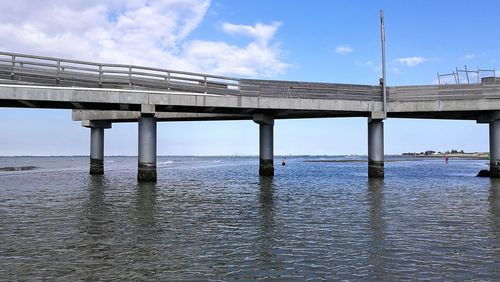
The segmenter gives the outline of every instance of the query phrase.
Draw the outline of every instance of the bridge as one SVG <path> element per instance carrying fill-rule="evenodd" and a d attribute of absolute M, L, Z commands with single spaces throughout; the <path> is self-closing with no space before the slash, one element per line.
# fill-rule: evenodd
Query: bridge
<path fill-rule="evenodd" d="M 4 52 L 0 52 L 0 107 L 73 109 L 73 120 L 82 121 L 82 125 L 91 129 L 90 156 L 90 174 L 100 174 L 104 173 L 104 129 L 118 122 L 138 122 L 138 181 L 156 181 L 156 125 L 158 121 L 219 120 L 252 120 L 260 126 L 259 174 L 264 175 L 273 175 L 273 128 L 275 119 L 342 117 L 366 117 L 368 121 L 368 177 L 384 177 L 384 142 L 383 119 L 388 118 L 415 118 L 473 120 L 490 125 L 490 173 L 492 177 L 500 177 L 500 78 L 487 77 L 474 84 L 424 85 L 387 87 L 387 100 L 385 109 L 380 85 L 365 85 L 287 81 L 244 79 L 131 65 L 107 64 Z"/>

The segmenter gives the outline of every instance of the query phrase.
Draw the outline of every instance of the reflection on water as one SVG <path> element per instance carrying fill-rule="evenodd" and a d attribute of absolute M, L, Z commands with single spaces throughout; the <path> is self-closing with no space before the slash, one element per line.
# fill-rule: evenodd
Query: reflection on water
<path fill-rule="evenodd" d="M 101 238 L 108 236 L 113 233 L 110 226 L 111 221 L 109 217 L 110 209 L 109 205 L 105 202 L 105 195 L 107 191 L 107 187 L 106 178 L 102 176 L 90 176 L 87 185 L 87 198 L 84 202 L 82 221 L 81 228 L 82 226 L 82 233 L 89 235 L 94 239 Z"/>
<path fill-rule="evenodd" d="M 490 179 L 490 183 L 491 185 L 488 199 L 490 203 L 490 211 L 493 218 L 498 219 L 498 215 L 500 214 L 500 179 Z"/>
<path fill-rule="evenodd" d="M 157 194 L 156 187 L 156 183 L 138 183 L 137 185 L 136 206 L 135 213 L 137 224 L 143 227 L 151 227 L 155 226 L 156 221 L 156 217 L 155 212 L 157 207 L 156 202 Z"/>
<path fill-rule="evenodd" d="M 263 233 L 267 235 L 272 233 L 274 228 L 274 208 L 275 210 L 274 201 L 274 191 L 275 189 L 273 181 L 273 177 L 259 177 L 259 198 L 261 221 L 261 229 Z"/>
<path fill-rule="evenodd" d="M 275 187 L 273 181 L 273 177 L 265 177 L 261 176 L 258 183 L 259 193 L 259 235 L 260 239 L 258 244 L 259 248 L 258 253 L 258 257 L 264 265 L 275 267 L 279 264 L 278 259 L 274 254 L 274 249 L 276 246 L 276 240 L 275 236 L 276 234 L 274 216 L 275 211 L 274 194 Z"/>
<path fill-rule="evenodd" d="M 87 158 L 67 160 L 72 167 L 71 174 L 66 170 L 64 160 L 50 158 L 31 160 L 33 165 L 51 169 L 0 175 L 0 280 L 58 280 L 67 281 L 90 280 L 245 280 L 384 280 L 500 280 L 500 181 L 473 177 L 478 169 L 485 165 L 482 161 L 450 162 L 446 167 L 441 161 L 399 162 L 386 163 L 386 179 L 367 179 L 365 163 L 305 163 L 300 159 L 289 158 L 286 167 L 277 167 L 275 177 L 260 177 L 256 174 L 259 159 L 243 158 L 179 158 L 159 168 L 159 183 L 137 184 L 134 158 L 110 158 L 105 176 L 89 177 L 87 170 Z M 14 157 L 6 166 L 26 165 Z"/>
<path fill-rule="evenodd" d="M 500 240 L 500 179 L 490 179 L 490 183 L 491 185 L 488 197 L 489 205 L 490 206 L 491 226 L 497 240 Z"/>
<path fill-rule="evenodd" d="M 386 224 L 385 220 L 384 201 L 383 188 L 384 190 L 384 179 L 368 179 L 368 193 L 369 217 L 369 226 L 372 233 L 372 240 L 370 246 L 370 252 L 369 256 L 370 264 L 374 265 L 372 276 L 377 279 L 382 279 L 386 278 L 384 260 L 387 257 L 385 241 L 385 232 Z"/>

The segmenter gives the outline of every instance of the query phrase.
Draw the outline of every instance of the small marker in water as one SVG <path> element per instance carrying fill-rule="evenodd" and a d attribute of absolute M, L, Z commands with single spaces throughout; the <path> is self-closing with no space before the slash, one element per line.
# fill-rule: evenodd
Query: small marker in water
<path fill-rule="evenodd" d="M 286 156 L 282 161 L 282 166 L 285 166 L 286 164 Z"/>

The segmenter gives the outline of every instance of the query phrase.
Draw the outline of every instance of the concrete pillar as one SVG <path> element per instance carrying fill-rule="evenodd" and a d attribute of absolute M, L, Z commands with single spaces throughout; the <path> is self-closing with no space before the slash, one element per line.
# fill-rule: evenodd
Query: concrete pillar
<path fill-rule="evenodd" d="M 90 137 L 90 175 L 102 175 L 104 172 L 104 129 L 111 128 L 112 124 L 108 121 L 102 121 L 82 120 L 82 127 L 90 128 L 91 132 Z"/>
<path fill-rule="evenodd" d="M 253 121 L 259 124 L 259 174 L 263 176 L 274 176 L 273 149 L 273 134 L 274 120 L 271 116 L 260 114 L 256 114 Z"/>
<path fill-rule="evenodd" d="M 500 120 L 494 120 L 489 122 L 489 132 L 490 154 L 490 178 L 500 178 Z"/>
<path fill-rule="evenodd" d="M 383 120 L 379 119 L 370 119 L 368 122 L 368 178 L 384 178 L 384 141 Z"/>
<path fill-rule="evenodd" d="M 100 175 L 104 174 L 104 128 L 100 127 L 91 127 L 90 150 L 90 175 Z"/>
<path fill-rule="evenodd" d="M 259 174 L 265 176 L 270 176 L 274 175 L 273 152 L 273 125 L 265 124 L 260 124 L 260 137 L 259 144 L 260 148 L 259 150 L 260 154 L 259 157 L 260 161 L 259 170 Z"/>
<path fill-rule="evenodd" d="M 144 115 L 139 118 L 138 133 L 138 169 L 137 180 L 140 182 L 156 182 L 157 178 L 156 166 L 157 150 L 157 126 L 156 128 L 157 121 L 155 117 L 151 115 Z"/>

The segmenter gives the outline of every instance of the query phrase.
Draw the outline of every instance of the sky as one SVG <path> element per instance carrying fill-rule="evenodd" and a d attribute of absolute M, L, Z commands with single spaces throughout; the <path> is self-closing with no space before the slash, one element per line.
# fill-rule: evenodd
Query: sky
<path fill-rule="evenodd" d="M 313 0 L 309 1 L 263 0 L 242 1 L 220 0 L 105 0 L 18 0 L 4 2 L 0 11 L 0 50 L 4 51 L 103 62 L 140 65 L 227 75 L 237 77 L 364 84 L 377 85 L 381 72 L 379 10 L 385 10 L 387 81 L 388 86 L 437 84 L 437 72 L 447 73 L 466 65 L 470 69 L 500 69 L 499 1 L 432 1 L 428 0 L 408 1 Z M 71 111 L 65 110 L 0 108 L 0 155 L 89 155 L 89 129 L 71 120 Z M 250 121 L 200 121 L 196 122 L 158 122 L 158 155 L 258 155 L 258 125 Z M 367 118 L 321 119 L 277 120 L 275 124 L 274 149 L 276 155 L 332 155 L 367 154 Z M 387 119 L 385 123 L 385 154 L 431 150 L 444 151 L 454 149 L 469 151 L 488 151 L 488 126 L 470 121 L 418 120 L 413 119 Z M 137 123 L 125 123 L 106 130 L 105 155 L 137 155 Z"/>

